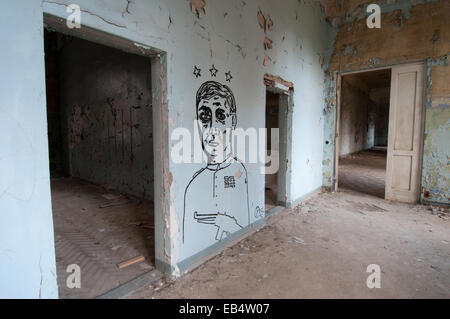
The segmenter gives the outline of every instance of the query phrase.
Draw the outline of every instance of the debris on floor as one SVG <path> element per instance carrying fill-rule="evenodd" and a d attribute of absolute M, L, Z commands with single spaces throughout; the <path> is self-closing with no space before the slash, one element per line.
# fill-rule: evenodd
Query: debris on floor
<path fill-rule="evenodd" d="M 125 199 L 117 199 L 103 203 L 99 205 L 99 208 L 106 208 L 110 207 L 126 205 L 126 204 L 130 203 L 130 200 L 127 198 L 123 198 Z"/>
<path fill-rule="evenodd" d="M 145 257 L 141 255 L 128 260 L 122 262 L 116 265 L 120 269 L 128 267 L 137 263 L 139 263 L 145 260 Z"/>
<path fill-rule="evenodd" d="M 114 200 L 120 198 L 117 195 L 113 194 L 102 194 L 102 197 L 108 200 Z"/>
<path fill-rule="evenodd" d="M 103 187 L 73 178 L 52 179 L 52 202 L 55 231 L 55 238 L 57 269 L 57 275 L 60 298 L 95 298 L 154 269 L 153 262 L 154 256 L 153 203 L 131 199 L 126 205 L 99 208 L 106 202 L 121 200 L 129 197 Z M 67 274 L 66 269 L 70 264 L 78 264 L 82 272 L 80 289 L 69 289 L 66 285 Z M 145 260 L 126 268 L 118 269 L 117 264 L 140 255 L 144 256 Z M 130 226 L 134 222 L 138 227 Z"/>
<path fill-rule="evenodd" d="M 304 240 L 298 237 L 293 237 L 293 241 L 296 243 L 304 245 L 305 244 Z"/>
<path fill-rule="evenodd" d="M 429 210 L 430 210 L 432 215 L 435 215 L 444 220 L 449 220 L 450 218 L 450 212 L 449 208 L 436 206 L 430 206 Z"/>
<path fill-rule="evenodd" d="M 139 289 L 126 298 L 339 298 L 447 298 L 450 294 L 450 251 L 448 247 L 450 240 L 450 226 L 428 212 L 429 206 L 404 204 L 385 201 L 374 196 L 367 196 L 348 189 L 335 193 L 323 192 L 306 200 L 298 207 L 281 212 L 266 226 L 180 278 L 175 282 L 160 289 L 156 286 Z M 380 265 L 382 275 L 381 289 L 368 289 L 366 285 L 367 267 L 372 264 Z M 361 203 L 358 209 L 349 209 L 349 203 Z M 314 208 L 315 214 L 307 213 Z M 363 209 L 365 215 L 358 213 Z"/>

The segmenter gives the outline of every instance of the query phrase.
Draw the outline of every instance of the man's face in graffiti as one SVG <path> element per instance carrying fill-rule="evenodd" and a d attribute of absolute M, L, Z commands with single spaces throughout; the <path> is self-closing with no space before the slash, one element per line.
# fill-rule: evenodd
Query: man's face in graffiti
<path fill-rule="evenodd" d="M 202 145 L 204 150 L 207 154 L 209 163 L 221 163 L 231 151 L 231 132 L 235 124 L 235 111 L 234 100 L 231 92 L 228 87 L 224 86 L 219 83 L 210 81 L 203 84 L 199 91 L 201 94 L 197 93 L 197 116 L 202 136 Z"/>

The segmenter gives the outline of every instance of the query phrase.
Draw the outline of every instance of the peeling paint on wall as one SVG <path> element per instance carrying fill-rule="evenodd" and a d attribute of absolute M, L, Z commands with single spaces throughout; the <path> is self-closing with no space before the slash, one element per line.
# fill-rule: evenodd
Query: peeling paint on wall
<path fill-rule="evenodd" d="M 190 2 L 191 9 L 192 13 L 196 15 L 198 18 L 202 18 L 202 14 L 206 14 L 206 6 L 207 8 L 206 1 L 204 0 L 189 0 Z"/>
<path fill-rule="evenodd" d="M 336 77 L 338 72 L 360 70 L 403 63 L 427 60 L 426 115 L 422 177 L 422 199 L 432 202 L 448 203 L 450 196 L 448 186 L 450 175 L 448 171 L 448 151 L 447 146 L 450 139 L 448 128 L 449 115 L 446 110 L 446 105 L 450 104 L 449 71 L 447 64 L 447 57 L 450 51 L 449 33 L 441 30 L 448 30 L 448 12 L 450 12 L 450 1 L 424 1 L 395 0 L 378 2 L 382 10 L 382 28 L 377 30 L 368 29 L 365 22 L 366 16 L 360 14 L 370 2 L 361 0 L 344 2 L 338 7 L 334 1 L 323 0 L 322 4 L 326 13 L 328 21 L 334 20 L 334 26 L 329 33 L 329 42 L 332 46 L 329 57 L 329 64 L 325 58 L 326 78 L 324 96 L 324 129 L 323 182 L 325 187 L 332 187 L 333 177 L 336 94 Z"/>
<path fill-rule="evenodd" d="M 250 0 L 243 2 L 239 0 L 215 1 L 214 5 L 209 1 L 196 1 L 193 7 L 188 6 L 195 1 L 136 0 L 122 1 L 78 0 L 82 10 L 82 22 L 85 26 L 114 38 L 126 41 L 131 49 L 141 48 L 142 55 L 150 48 L 157 48 L 158 54 L 153 59 L 160 69 L 152 68 L 152 79 L 159 84 L 153 87 L 154 111 L 159 119 L 154 126 L 154 143 L 160 145 L 154 162 L 160 162 L 161 174 L 155 177 L 156 183 L 155 195 L 161 202 L 161 206 L 155 209 L 155 251 L 158 267 L 176 274 L 184 269 L 181 265 L 189 264 L 199 256 L 189 256 L 180 249 L 179 228 L 183 207 L 183 190 L 193 171 L 199 169 L 197 165 L 185 166 L 177 165 L 169 159 L 170 137 L 174 127 L 185 127 L 191 130 L 194 117 L 192 94 L 198 87 L 197 79 L 192 79 L 192 65 L 212 65 L 233 75 L 232 89 L 241 104 L 239 111 L 239 124 L 243 127 L 264 127 L 264 108 L 265 88 L 263 80 L 265 73 L 276 74 L 296 85 L 296 91 L 290 95 L 287 116 L 291 117 L 295 126 L 286 146 L 292 154 L 286 164 L 286 170 L 290 176 L 286 200 L 290 203 L 321 187 L 322 127 L 317 125 L 322 115 L 321 104 L 324 74 L 318 55 L 325 58 L 327 25 L 318 4 L 313 1 L 300 3 L 296 0 L 285 0 L 282 6 L 274 2 Z M 16 1 L 6 8 L 8 15 L 23 17 L 24 23 L 5 35 L 8 45 L 29 32 L 33 32 L 32 51 L 27 47 L 20 55 L 24 67 L 18 72 L 11 67 L 13 91 L 26 87 L 32 98 L 19 101 L 5 100 L 21 111 L 21 105 L 35 105 L 30 114 L 25 111 L 25 132 L 33 143 L 39 146 L 35 150 L 39 157 L 39 163 L 46 163 L 45 104 L 42 88 L 43 52 L 39 45 L 41 38 L 43 13 L 65 19 L 67 4 L 44 1 L 28 9 L 26 5 Z M 264 178 L 259 172 L 260 164 L 248 165 L 250 211 L 264 207 Z M 47 169 L 42 164 L 37 174 L 43 177 L 40 189 L 47 189 L 38 202 L 50 203 Z M 49 208 L 38 212 L 46 215 L 45 244 L 51 248 L 51 221 Z M 38 287 L 41 279 L 39 269 L 34 266 L 32 292 Z M 261 29 L 255 16 L 259 10 L 264 13 L 266 21 Z M 13 66 L 17 63 L 7 49 L 1 52 Z M 264 48 L 265 35 L 270 39 L 272 48 Z M 24 87 L 23 78 L 28 74 L 34 75 Z M 263 55 L 267 54 L 267 68 L 262 65 Z M 43 289 L 42 296 L 49 296 L 48 290 Z M 87 103 L 73 103 L 83 108 Z M 49 259 L 50 255 L 42 263 L 43 269 Z M 25 203 L 16 210 L 28 208 Z M 255 222 L 255 216 L 251 213 L 251 223 Z M 33 254 L 33 265 L 38 264 Z M 77 128 L 77 133 L 83 132 L 83 128 Z M 23 70 L 36 70 L 33 74 Z M 13 268 L 14 264 L 8 264 L 8 269 Z M 308 166 L 305 158 L 310 159 Z"/>
<path fill-rule="evenodd" d="M 422 182 L 422 198 L 425 202 L 438 203 L 450 203 L 450 99 L 450 87 L 448 79 L 450 72 L 448 64 L 448 55 L 427 59 L 427 82 L 426 93 L 427 99 L 426 103 L 424 148 Z"/>
<path fill-rule="evenodd" d="M 266 30 L 266 19 L 260 9 L 257 14 L 257 18 L 260 28 L 264 30 L 265 33 Z"/>

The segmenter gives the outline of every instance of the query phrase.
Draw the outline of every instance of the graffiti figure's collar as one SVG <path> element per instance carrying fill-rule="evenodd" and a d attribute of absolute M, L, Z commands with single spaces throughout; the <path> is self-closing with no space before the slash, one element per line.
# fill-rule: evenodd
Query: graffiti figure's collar
<path fill-rule="evenodd" d="M 212 171 L 217 171 L 226 168 L 232 164 L 235 160 L 231 153 L 223 162 L 215 164 L 208 164 L 206 168 Z"/>

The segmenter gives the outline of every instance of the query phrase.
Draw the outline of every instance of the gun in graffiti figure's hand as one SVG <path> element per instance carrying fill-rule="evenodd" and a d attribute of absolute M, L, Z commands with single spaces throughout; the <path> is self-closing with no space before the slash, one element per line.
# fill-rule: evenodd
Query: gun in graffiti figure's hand
<path fill-rule="evenodd" d="M 237 221 L 235 217 L 225 214 L 227 213 L 203 214 L 199 214 L 196 212 L 194 212 L 194 217 L 198 223 L 209 224 L 213 225 L 218 228 L 216 235 L 216 240 L 221 240 L 224 235 L 229 236 L 233 233 L 243 228 Z"/>

